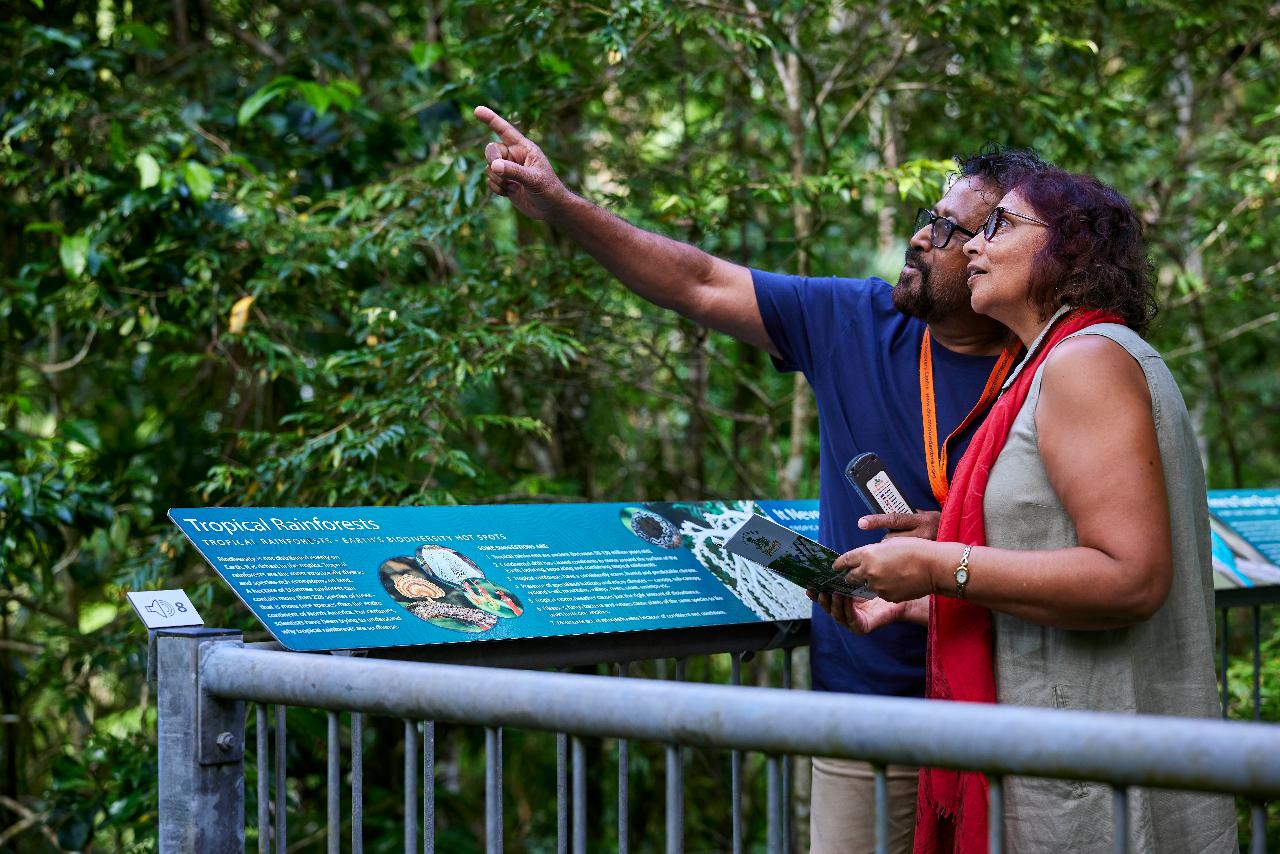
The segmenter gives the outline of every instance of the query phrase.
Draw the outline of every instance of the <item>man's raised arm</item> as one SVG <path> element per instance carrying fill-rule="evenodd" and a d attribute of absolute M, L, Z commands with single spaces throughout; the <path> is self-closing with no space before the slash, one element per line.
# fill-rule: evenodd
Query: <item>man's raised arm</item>
<path fill-rule="evenodd" d="M 515 127 L 488 107 L 478 106 L 474 114 L 497 134 L 501 142 L 487 144 L 485 151 L 489 188 L 496 194 L 508 197 L 518 210 L 531 218 L 547 221 L 575 242 L 631 290 L 661 307 L 672 309 L 696 322 L 725 333 L 778 355 L 763 323 L 749 269 L 720 259 L 695 247 L 637 228 L 569 191 L 557 177 L 543 152 Z"/>

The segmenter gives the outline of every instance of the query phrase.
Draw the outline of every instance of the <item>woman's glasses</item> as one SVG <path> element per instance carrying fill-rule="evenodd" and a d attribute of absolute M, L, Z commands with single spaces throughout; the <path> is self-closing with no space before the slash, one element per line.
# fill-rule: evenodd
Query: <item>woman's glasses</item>
<path fill-rule="evenodd" d="M 1014 217 L 1047 227 L 1049 224 L 1033 217 L 1000 207 L 996 207 L 985 222 L 982 231 L 986 240 L 991 241 L 999 231 L 1001 227 L 1009 223 L 1008 217 Z"/>
<path fill-rule="evenodd" d="M 936 248 L 941 249 L 946 248 L 954 232 L 958 231 L 969 238 L 976 237 L 975 233 L 966 229 L 949 219 L 935 214 L 931 211 L 926 209 L 919 209 L 914 224 L 914 231 L 918 232 L 927 225 L 932 224 L 930 235 L 931 244 Z"/>

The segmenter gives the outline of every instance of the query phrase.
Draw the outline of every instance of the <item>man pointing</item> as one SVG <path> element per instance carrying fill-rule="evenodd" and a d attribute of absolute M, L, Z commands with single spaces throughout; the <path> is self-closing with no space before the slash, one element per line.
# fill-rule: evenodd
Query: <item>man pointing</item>
<path fill-rule="evenodd" d="M 491 109 L 481 105 L 474 114 L 500 138 L 485 149 L 489 187 L 529 217 L 546 221 L 574 241 L 628 288 L 653 303 L 769 352 L 778 370 L 803 372 L 816 396 L 820 436 L 820 542 L 841 553 L 894 533 L 933 537 L 937 512 L 862 518 L 866 509 L 843 477 L 842 466 L 860 452 L 876 451 L 913 507 L 936 512 L 946 495 L 948 478 L 1015 358 L 1016 350 L 1006 329 L 970 309 L 962 244 L 975 233 L 1006 190 L 1026 173 L 1046 166 L 1031 152 L 1003 150 L 957 159 L 960 176 L 931 210 L 920 210 L 896 287 L 880 279 L 808 278 L 757 271 L 715 257 L 695 247 L 637 228 L 567 190 L 538 146 Z M 925 631 L 915 624 L 891 624 L 862 637 L 846 630 L 854 612 L 849 602 L 825 597 L 814 606 L 811 634 L 812 681 L 815 690 L 916 697 L 924 694 Z M 874 782 L 867 763 L 814 758 L 810 838 L 813 852 L 874 851 Z M 910 851 L 915 813 L 916 769 L 890 767 L 890 850 Z"/>

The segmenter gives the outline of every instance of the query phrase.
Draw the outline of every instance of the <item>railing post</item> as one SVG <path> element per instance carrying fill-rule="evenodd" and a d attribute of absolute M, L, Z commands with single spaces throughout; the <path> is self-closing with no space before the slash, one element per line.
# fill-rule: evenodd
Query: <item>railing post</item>
<path fill-rule="evenodd" d="M 216 643 L 241 643 L 242 637 L 238 631 L 197 627 L 160 630 L 157 637 L 159 836 L 161 854 L 244 854 L 244 702 L 216 699 L 201 690 L 202 653 Z"/>

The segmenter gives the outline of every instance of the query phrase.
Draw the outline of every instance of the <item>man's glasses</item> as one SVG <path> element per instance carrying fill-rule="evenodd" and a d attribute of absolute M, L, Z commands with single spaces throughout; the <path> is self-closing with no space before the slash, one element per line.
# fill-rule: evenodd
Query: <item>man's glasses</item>
<path fill-rule="evenodd" d="M 932 224 L 930 235 L 930 240 L 933 247 L 940 249 L 946 248 L 955 232 L 959 232 L 969 238 L 976 237 L 975 233 L 966 229 L 949 219 L 935 214 L 931 211 L 926 209 L 919 209 L 914 224 L 914 231 L 917 232 L 927 225 Z"/>
<path fill-rule="evenodd" d="M 1006 209 L 1002 207 L 996 207 L 985 222 L 982 231 L 986 240 L 991 241 L 1002 226 L 1009 223 L 1008 217 L 1012 216 L 1044 226 L 1049 228 L 1049 224 L 1033 217 Z"/>

